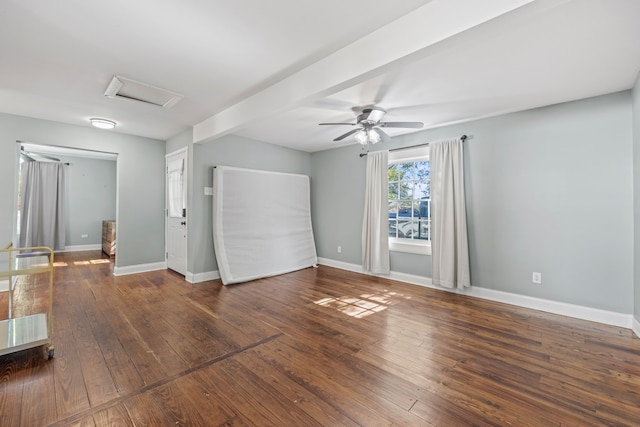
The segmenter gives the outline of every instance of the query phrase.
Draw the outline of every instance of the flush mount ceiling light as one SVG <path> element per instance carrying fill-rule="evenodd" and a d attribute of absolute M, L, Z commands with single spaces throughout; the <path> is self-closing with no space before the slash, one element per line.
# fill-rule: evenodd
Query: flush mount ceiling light
<path fill-rule="evenodd" d="M 95 127 L 102 129 L 111 129 L 115 128 L 116 124 L 115 122 L 110 120 L 98 118 L 90 118 L 90 123 Z"/>

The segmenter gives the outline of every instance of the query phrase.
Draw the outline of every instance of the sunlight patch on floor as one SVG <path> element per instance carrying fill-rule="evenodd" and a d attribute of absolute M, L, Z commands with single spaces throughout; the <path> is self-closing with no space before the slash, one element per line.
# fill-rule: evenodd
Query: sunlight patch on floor
<path fill-rule="evenodd" d="M 324 298 L 314 302 L 316 304 L 325 307 L 331 308 L 351 317 L 362 318 L 386 310 L 388 306 L 395 304 L 397 299 L 411 299 L 399 293 L 386 291 L 379 293 L 363 294 L 358 297 L 352 296 L 347 296 L 331 298 Z"/>
<path fill-rule="evenodd" d="M 110 263 L 110 259 L 96 259 L 94 260 L 76 261 L 75 260 L 74 265 L 78 266 L 83 265 L 92 265 Z"/>

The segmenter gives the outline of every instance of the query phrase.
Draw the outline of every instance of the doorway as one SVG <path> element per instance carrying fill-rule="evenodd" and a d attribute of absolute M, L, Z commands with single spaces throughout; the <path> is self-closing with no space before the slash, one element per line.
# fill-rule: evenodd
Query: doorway
<path fill-rule="evenodd" d="M 167 214 L 166 227 L 166 252 L 167 268 L 185 276 L 187 271 L 187 179 L 188 175 L 187 170 L 187 156 L 188 150 L 185 148 L 166 155 L 166 210 Z"/>
<path fill-rule="evenodd" d="M 16 220 L 14 224 L 14 243 L 19 242 L 19 229 L 21 209 L 20 202 L 20 164 L 24 161 L 38 161 L 61 162 L 67 164 L 67 178 L 65 204 L 65 236 L 64 251 L 97 250 L 101 248 L 102 232 L 102 220 L 115 220 L 117 213 L 117 154 L 20 141 L 18 141 L 18 161 L 16 185 Z"/>

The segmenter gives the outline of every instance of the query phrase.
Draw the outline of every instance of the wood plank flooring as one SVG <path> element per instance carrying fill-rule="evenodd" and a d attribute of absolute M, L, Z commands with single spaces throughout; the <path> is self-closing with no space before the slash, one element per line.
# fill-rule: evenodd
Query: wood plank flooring
<path fill-rule="evenodd" d="M 0 357 L 0 426 L 178 426 L 566 426 L 640 426 L 640 340 L 627 330 L 323 267 L 226 287 L 215 281 L 192 285 L 170 270 L 118 277 L 112 276 L 113 263 L 98 251 L 56 254 L 54 297 L 54 359 L 46 361 L 40 348 Z M 37 311 L 48 302 L 40 296 L 38 281 L 24 282 L 16 304 L 24 315 Z"/>

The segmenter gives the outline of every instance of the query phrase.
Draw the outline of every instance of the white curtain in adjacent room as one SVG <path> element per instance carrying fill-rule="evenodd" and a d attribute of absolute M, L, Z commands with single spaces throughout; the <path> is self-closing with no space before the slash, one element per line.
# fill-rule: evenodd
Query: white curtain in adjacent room
<path fill-rule="evenodd" d="M 366 175 L 365 201 L 362 232 L 362 264 L 364 270 L 377 274 L 389 274 L 390 270 L 388 226 L 388 151 L 369 152 L 367 156 Z"/>
<path fill-rule="evenodd" d="M 463 149 L 463 143 L 461 139 L 429 143 L 431 175 L 432 241 L 432 283 L 444 287 L 461 289 L 471 286 L 470 279 L 464 186 Z"/>
<path fill-rule="evenodd" d="M 213 237 L 217 264 L 223 284 L 243 282 L 259 278 L 277 275 L 317 265 L 317 258 L 311 220 L 310 197 L 310 183 L 309 176 L 218 166 L 214 169 L 213 186 L 214 190 L 213 205 Z"/>
<path fill-rule="evenodd" d="M 66 194 L 66 167 L 63 163 L 45 162 L 24 162 L 21 166 L 21 198 L 19 247 L 47 246 L 55 250 L 63 250 L 65 246 L 65 214 L 64 210 Z"/>
<path fill-rule="evenodd" d="M 179 217 L 183 217 L 183 209 L 185 206 L 185 198 L 183 192 L 184 159 L 180 158 L 181 159 L 171 159 L 168 163 L 167 167 L 168 179 L 168 203 L 169 201 L 168 215 L 174 218 Z"/>

